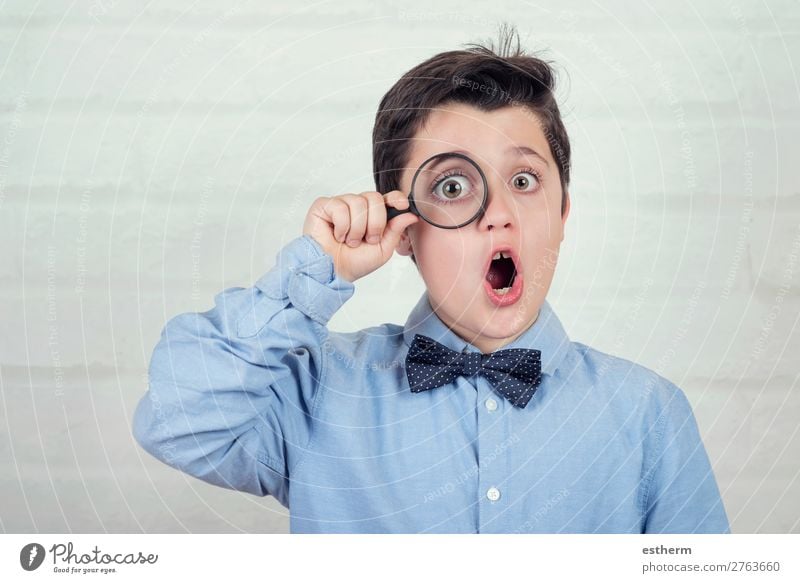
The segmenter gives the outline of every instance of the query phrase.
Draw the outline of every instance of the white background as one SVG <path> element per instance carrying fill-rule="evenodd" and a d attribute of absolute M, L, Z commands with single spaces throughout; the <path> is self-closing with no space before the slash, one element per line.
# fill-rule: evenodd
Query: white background
<path fill-rule="evenodd" d="M 800 287 L 800 10 L 796 1 L 634 2 L 443 2 L 151 1 L 63 1 L 5 0 L 0 9 L 0 532 L 287 532 L 289 514 L 276 501 L 212 487 L 164 466 L 140 449 L 129 434 L 133 409 L 146 388 L 145 369 L 164 322 L 178 312 L 210 309 L 214 294 L 229 286 L 248 286 L 271 266 L 279 247 L 300 234 L 305 211 L 316 196 L 372 190 L 371 128 L 379 99 L 405 71 L 433 54 L 494 36 L 499 20 L 518 25 L 524 46 L 554 60 L 560 73 L 559 100 L 573 146 L 572 208 L 550 301 L 573 339 L 652 368 L 684 389 L 693 406 L 735 532 L 800 532 L 800 457 L 798 372 Z M 351 330 L 387 321 L 402 323 L 424 288 L 409 259 L 397 257 L 358 284 L 356 295 L 332 321 L 332 329 Z"/>

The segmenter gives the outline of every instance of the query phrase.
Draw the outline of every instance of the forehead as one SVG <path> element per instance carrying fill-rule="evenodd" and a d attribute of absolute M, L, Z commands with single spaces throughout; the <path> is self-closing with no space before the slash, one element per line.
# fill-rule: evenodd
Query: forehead
<path fill-rule="evenodd" d="M 553 161 L 548 143 L 539 118 L 534 112 L 524 106 L 512 105 L 488 112 L 466 104 L 453 103 L 440 106 L 431 112 L 423 126 L 414 135 L 409 153 L 409 166 L 413 168 L 432 155 L 442 152 L 461 150 L 468 152 L 480 162 L 500 164 L 505 153 L 511 147 L 527 146 L 535 150 L 552 165 Z"/>

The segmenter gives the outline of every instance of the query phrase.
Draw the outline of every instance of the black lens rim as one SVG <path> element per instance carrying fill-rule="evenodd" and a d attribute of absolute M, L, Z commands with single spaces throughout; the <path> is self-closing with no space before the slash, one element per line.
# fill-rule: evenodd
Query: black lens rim
<path fill-rule="evenodd" d="M 412 180 L 411 189 L 409 195 L 409 209 L 416 215 L 428 223 L 436 227 L 444 229 L 454 229 L 461 228 L 472 223 L 480 217 L 485 211 L 488 199 L 488 183 L 484 173 L 478 164 L 467 155 L 457 152 L 444 152 L 433 155 L 423 162 L 416 171 Z M 423 169 L 432 161 L 443 157 L 455 157 L 462 158 L 473 166 L 477 171 L 483 183 L 483 197 L 480 207 L 472 217 L 466 221 L 458 225 L 452 226 L 441 225 L 430 220 L 420 212 L 416 204 L 414 194 L 417 178 Z"/>

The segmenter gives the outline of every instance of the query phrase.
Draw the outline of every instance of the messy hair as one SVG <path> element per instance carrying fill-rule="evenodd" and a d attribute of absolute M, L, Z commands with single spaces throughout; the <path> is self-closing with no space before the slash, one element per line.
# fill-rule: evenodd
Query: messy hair
<path fill-rule="evenodd" d="M 491 41 L 484 45 L 469 42 L 464 49 L 439 53 L 406 72 L 383 97 L 377 111 L 373 132 L 373 172 L 377 191 L 383 193 L 399 189 L 401 175 L 408 162 L 411 140 L 433 110 L 448 102 L 467 104 L 487 112 L 511 105 L 524 106 L 534 113 L 549 144 L 551 154 L 556 162 L 562 189 L 561 213 L 565 211 L 570 169 L 570 144 L 554 94 L 555 74 L 549 63 L 522 50 L 516 28 L 504 24 L 500 30 L 497 50 Z"/>

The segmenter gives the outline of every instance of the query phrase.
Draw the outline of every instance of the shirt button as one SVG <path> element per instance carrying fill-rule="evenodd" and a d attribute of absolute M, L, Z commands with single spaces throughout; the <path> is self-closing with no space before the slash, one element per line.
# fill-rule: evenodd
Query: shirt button
<path fill-rule="evenodd" d="M 489 488 L 486 494 L 487 498 L 491 501 L 497 501 L 500 497 L 500 492 L 497 488 L 493 487 Z"/>
<path fill-rule="evenodd" d="M 485 402 L 485 406 L 488 411 L 495 411 L 497 408 L 497 404 L 496 400 L 492 398 L 488 398 Z"/>

